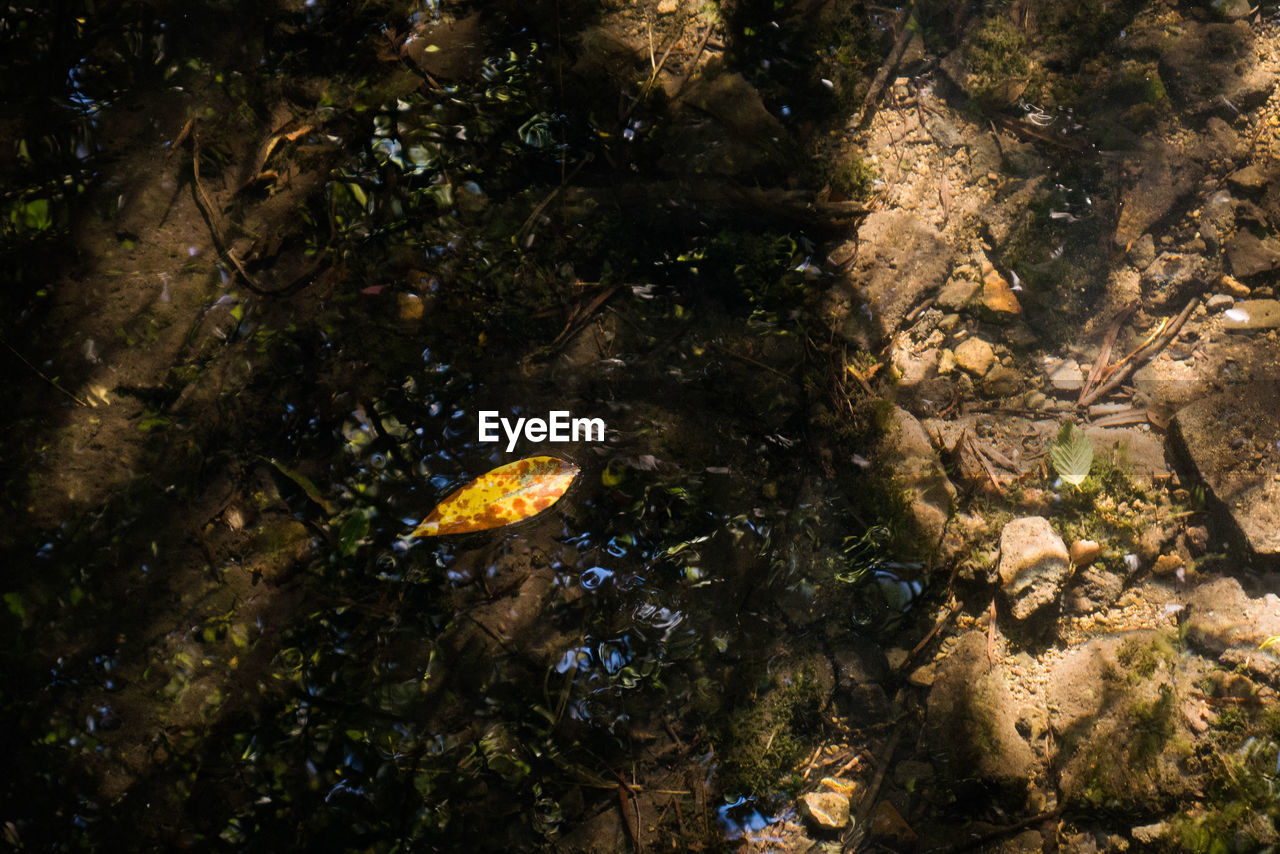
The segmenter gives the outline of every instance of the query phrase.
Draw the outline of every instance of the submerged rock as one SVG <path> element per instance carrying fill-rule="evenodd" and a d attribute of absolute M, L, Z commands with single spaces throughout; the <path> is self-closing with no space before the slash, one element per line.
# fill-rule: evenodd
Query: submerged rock
<path fill-rule="evenodd" d="M 1069 572 L 1070 558 L 1064 542 L 1052 528 L 1047 519 L 1037 516 L 1016 519 L 1006 524 L 1001 533 L 998 569 L 1003 591 L 1011 599 L 1013 616 L 1019 620 L 1024 619 L 1043 606 L 1055 600 Z"/>
<path fill-rule="evenodd" d="M 1092 540 L 1080 539 L 1073 542 L 1069 552 L 1071 563 L 1078 567 L 1084 567 L 1089 565 L 1101 554 L 1102 548 L 1100 544 Z"/>
<path fill-rule="evenodd" d="M 927 434 L 917 419 L 904 409 L 896 406 L 890 417 L 890 425 L 881 448 L 882 455 L 888 460 L 906 494 L 910 514 L 924 547 L 922 551 L 932 551 L 940 541 L 956 497 L 956 493 Z"/>
<path fill-rule="evenodd" d="M 1245 229 L 1238 232 L 1227 245 L 1226 250 L 1233 275 L 1239 278 L 1245 278 L 1274 270 L 1280 263 L 1280 242 L 1270 238 L 1260 239 L 1249 230 Z"/>
<path fill-rule="evenodd" d="M 1202 237 L 1209 248 L 1216 249 L 1235 228 L 1235 200 L 1228 192 L 1220 191 L 1212 196 L 1205 204 L 1199 218 L 1199 229 Z"/>
<path fill-rule="evenodd" d="M 1185 769 L 1189 742 L 1176 699 L 1201 676 L 1204 665 L 1180 656 L 1174 630 L 1162 631 L 1134 631 L 1093 639 L 1067 653 L 1050 671 L 1047 698 L 1051 727 L 1056 736 L 1062 790 L 1070 799 L 1101 805 L 1133 807 L 1153 805 L 1195 789 L 1198 781 Z"/>
<path fill-rule="evenodd" d="M 981 338 L 973 337 L 965 340 L 955 347 L 954 352 L 955 362 L 963 369 L 977 377 L 982 377 L 989 371 L 995 359 L 995 355 L 991 345 Z"/>
<path fill-rule="evenodd" d="M 837 831 L 847 826 L 850 819 L 850 804 L 847 796 L 833 792 L 811 792 L 800 797 L 797 806 L 799 813 L 815 830 L 828 832 Z"/>
<path fill-rule="evenodd" d="M 1158 140 L 1144 140 L 1139 147 L 1132 164 L 1139 176 L 1137 182 L 1122 193 L 1122 206 L 1114 242 L 1120 247 L 1128 249 L 1145 232 L 1168 215 L 1176 204 L 1191 192 L 1203 171 L 1203 166 L 1173 146 Z"/>
<path fill-rule="evenodd" d="M 912 308 L 946 281 L 951 264 L 951 250 L 940 232 L 902 210 L 873 211 L 858 230 L 858 256 L 849 280 L 853 293 L 853 304 L 837 331 L 846 340 L 864 349 L 873 349 L 887 338 Z"/>
<path fill-rule="evenodd" d="M 1236 111 L 1247 112 L 1265 103 L 1275 85 L 1275 79 L 1254 54 L 1254 35 L 1246 22 L 1224 23 L 1197 23 L 1188 21 L 1181 24 L 1179 34 L 1164 40 L 1158 72 L 1176 98 L 1195 110 L 1226 109 L 1219 99 L 1225 99 Z"/>
<path fill-rule="evenodd" d="M 1175 446 L 1198 479 L 1205 484 L 1244 542 L 1257 556 L 1280 560 L 1280 416 L 1280 381 L 1256 383 L 1200 399 L 1179 410 L 1173 421 Z"/>
<path fill-rule="evenodd" d="M 1129 250 L 1129 257 L 1134 266 L 1140 270 L 1144 270 L 1153 263 L 1156 257 L 1154 239 L 1150 233 L 1144 233 L 1133 242 Z"/>
<path fill-rule="evenodd" d="M 964 308 L 974 297 L 981 286 L 979 282 L 967 276 L 960 275 L 960 270 L 959 268 L 942 289 L 935 301 L 938 307 L 945 310 L 958 311 Z"/>
<path fill-rule="evenodd" d="M 1180 304 L 1190 295 L 1204 290 L 1204 272 L 1206 265 L 1205 259 L 1199 255 L 1186 253 L 1163 252 L 1143 272 L 1141 280 L 1144 294 L 1149 295 L 1153 302 L 1161 305 L 1172 301 Z"/>
<path fill-rule="evenodd" d="M 948 771 L 956 777 L 977 777 L 987 781 L 1022 786 L 1035 776 L 1036 759 L 1029 745 L 1020 737 L 1016 728 L 1016 703 L 1009 688 L 1002 665 L 992 666 L 987 657 L 985 633 L 972 631 L 962 636 L 954 650 L 942 661 L 927 700 L 927 735 L 932 753 L 945 761 Z"/>
<path fill-rule="evenodd" d="M 1265 188 L 1269 180 L 1268 174 L 1258 165 L 1253 162 L 1246 166 L 1227 176 L 1228 185 L 1232 188 L 1246 194 L 1255 194 Z"/>
<path fill-rule="evenodd" d="M 985 395 L 995 397 L 1006 397 L 1016 394 L 1021 387 L 1022 379 L 1021 373 L 1014 368 L 1002 365 L 998 365 L 990 370 L 984 379 L 982 390 Z"/>
<path fill-rule="evenodd" d="M 1054 391 L 1078 393 L 1083 385 L 1084 375 L 1077 361 L 1073 358 L 1069 358 L 1061 362 L 1051 366 L 1047 373 L 1048 380 Z"/>
<path fill-rule="evenodd" d="M 1259 658 L 1274 657 L 1274 648 L 1258 652 L 1259 645 L 1271 636 L 1280 635 L 1280 598 L 1270 593 L 1258 598 L 1249 598 L 1236 578 L 1225 577 L 1208 582 L 1194 589 L 1187 597 L 1186 637 L 1189 643 L 1211 656 L 1221 656 L 1230 649 L 1241 648 L 1257 653 Z"/>
<path fill-rule="evenodd" d="M 1224 329 L 1241 331 L 1280 328 L 1280 300 L 1269 299 L 1243 301 L 1233 305 L 1225 312 L 1223 325 Z"/>

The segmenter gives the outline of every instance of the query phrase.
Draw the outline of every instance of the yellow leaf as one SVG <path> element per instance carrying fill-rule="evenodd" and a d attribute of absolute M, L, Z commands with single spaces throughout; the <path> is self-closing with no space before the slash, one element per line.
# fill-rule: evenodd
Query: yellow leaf
<path fill-rule="evenodd" d="M 549 507 L 567 491 L 580 469 L 574 464 L 549 456 L 524 459 L 498 467 L 462 487 L 440 502 L 412 533 L 413 537 L 435 536 L 485 530 L 513 523 L 537 514 Z"/>

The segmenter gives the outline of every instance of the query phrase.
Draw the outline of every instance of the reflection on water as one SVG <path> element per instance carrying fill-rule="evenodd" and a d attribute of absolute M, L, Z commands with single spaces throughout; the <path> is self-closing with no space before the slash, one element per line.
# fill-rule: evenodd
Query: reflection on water
<path fill-rule="evenodd" d="M 333 240 L 335 282 L 278 303 L 218 291 L 201 310 L 234 318 L 175 388 L 199 387 L 225 351 L 256 367 L 225 381 L 208 410 L 158 403 L 154 459 L 185 462 L 130 488 L 109 511 L 64 527 L 53 540 L 29 546 L 39 570 L 7 606 L 22 625 L 16 646 L 31 706 L 5 710 L 21 722 L 21 772 L 32 775 L 30 840 L 62 842 L 77 828 L 96 827 L 84 847 L 106 849 L 156 811 L 153 842 L 241 850 L 447 845 L 511 851 L 546 844 L 608 796 L 634 745 L 670 738 L 670 763 L 712 772 L 707 745 L 729 707 L 753 703 L 756 671 L 789 626 L 777 599 L 795 589 L 842 628 L 878 629 L 922 594 L 909 569 L 866 554 L 867 585 L 837 544 L 864 525 L 816 464 L 807 431 L 806 343 L 796 322 L 809 285 L 825 276 L 809 238 L 668 202 L 612 200 L 612 182 L 630 179 L 610 136 L 587 129 L 616 99 L 561 91 L 550 38 L 494 16 L 479 71 L 443 83 L 413 75 L 384 90 L 378 76 L 323 94 L 315 119 L 335 123 L 306 144 L 326 153 L 322 247 Z M 510 457 L 475 438 L 479 410 L 539 414 L 553 408 L 607 420 L 610 434 L 598 445 L 520 446 L 514 454 L 557 452 L 583 466 L 578 484 L 550 511 L 507 529 L 441 540 L 405 538 L 439 498 Z M 288 49 L 264 67 L 305 65 L 309 43 L 336 9 L 313 4 L 276 35 Z M 764 785 L 714 810 L 730 839 L 770 823 Z M 534 211 L 575 161 L 605 190 Z M 656 159 L 657 117 L 635 115 L 619 136 L 639 165 Z M 180 73 L 185 85 L 236 88 L 201 60 Z M 89 95 L 77 65 L 74 98 L 88 112 L 110 110 L 110 98 Z M 208 253 L 209 284 L 231 285 L 238 273 Z M 425 302 L 424 318 L 398 311 L 399 294 Z M 208 176 L 233 147 L 210 143 Z M 358 17 L 338 20 L 352 32 L 376 31 Z"/>
<path fill-rule="evenodd" d="M 777 821 L 779 817 L 769 817 L 756 806 L 757 798 L 739 797 L 717 807 L 717 817 L 725 831 L 726 839 L 737 840 L 748 834 L 755 834 Z"/>

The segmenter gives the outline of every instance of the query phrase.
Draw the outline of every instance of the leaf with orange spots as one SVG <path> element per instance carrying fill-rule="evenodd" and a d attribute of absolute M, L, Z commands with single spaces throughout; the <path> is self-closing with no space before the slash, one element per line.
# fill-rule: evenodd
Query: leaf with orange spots
<path fill-rule="evenodd" d="M 465 533 L 500 527 L 533 516 L 549 507 L 567 491 L 580 469 L 574 464 L 549 456 L 524 459 L 504 465 L 490 471 L 457 490 L 440 502 L 412 533 L 411 537 L 421 537 Z"/>

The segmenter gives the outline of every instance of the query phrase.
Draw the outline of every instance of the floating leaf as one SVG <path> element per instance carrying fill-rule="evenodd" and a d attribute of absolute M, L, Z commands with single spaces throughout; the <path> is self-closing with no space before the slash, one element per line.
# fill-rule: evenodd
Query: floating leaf
<path fill-rule="evenodd" d="M 543 456 L 524 459 L 494 469 L 459 489 L 440 502 L 412 533 L 412 537 L 435 536 L 485 530 L 513 523 L 532 516 L 548 508 L 566 492 L 579 471 L 579 466 L 553 457 Z"/>
<path fill-rule="evenodd" d="M 1068 422 L 1061 428 L 1055 441 L 1050 448 L 1050 458 L 1054 468 L 1063 481 L 1077 487 L 1081 485 L 1090 472 L 1094 453 L 1092 444 L 1088 437 L 1072 423 Z"/>

